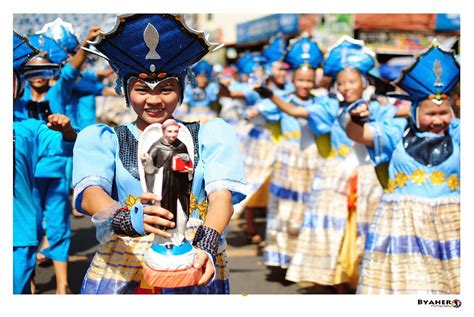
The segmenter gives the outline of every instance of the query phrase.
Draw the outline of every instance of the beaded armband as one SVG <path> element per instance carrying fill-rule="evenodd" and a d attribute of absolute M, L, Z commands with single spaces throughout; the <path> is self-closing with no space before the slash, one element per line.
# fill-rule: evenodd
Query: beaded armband
<path fill-rule="evenodd" d="M 220 234 L 215 230 L 209 227 L 200 225 L 197 230 L 195 236 L 193 240 L 193 246 L 201 249 L 209 253 L 212 257 L 215 263 L 219 242 L 220 238 Z"/>
<path fill-rule="evenodd" d="M 131 217 L 131 215 L 129 211 L 125 209 L 119 209 L 114 215 L 112 219 L 112 227 L 113 229 L 116 234 L 123 235 L 131 237 L 136 237 L 140 236 L 137 232 L 133 227 Z"/>

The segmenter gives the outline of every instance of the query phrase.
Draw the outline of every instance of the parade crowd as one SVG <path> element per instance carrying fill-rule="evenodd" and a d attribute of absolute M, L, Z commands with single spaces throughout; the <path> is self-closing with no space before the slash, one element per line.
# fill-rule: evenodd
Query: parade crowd
<path fill-rule="evenodd" d="M 14 61 L 13 135 L 14 153 L 13 294 L 35 294 L 35 266 L 48 259 L 53 262 L 57 294 L 71 293 L 68 283 L 68 259 L 71 240 L 70 216 L 89 217 L 96 227 L 99 247 L 84 278 L 80 293 L 107 294 L 231 294 L 225 237 L 230 219 L 244 218 L 248 243 L 263 246 L 263 263 L 271 270 L 282 271 L 288 281 L 304 284 L 332 286 L 337 294 L 460 294 L 460 128 L 459 95 L 460 65 L 454 51 L 442 47 L 436 40 L 403 69 L 386 76 L 379 71 L 376 54 L 361 41 L 345 35 L 323 52 L 312 37 L 304 33 L 291 39 L 275 34 L 262 51 L 244 51 L 228 64 L 211 64 L 204 57 L 220 47 L 187 26 L 182 15 L 158 14 L 119 15 L 111 32 L 92 25 L 83 38 L 76 37 L 77 26 L 59 18 L 28 34 L 13 33 Z M 165 181 L 173 184 L 171 193 L 154 194 L 152 182 L 143 189 L 139 155 L 141 136 L 156 122 L 186 134 L 191 145 L 171 149 L 191 158 L 178 183 L 165 168 Z M 144 278 L 150 269 L 145 263 L 148 249 L 155 248 L 154 238 L 181 234 L 197 249 L 193 268 L 203 271 L 195 285 L 182 287 L 157 287 Z M 97 116 L 97 100 L 101 95 L 120 100 L 137 115 L 131 122 L 106 122 Z M 262 209 L 267 217 L 265 235 L 256 232 L 255 214 Z"/>

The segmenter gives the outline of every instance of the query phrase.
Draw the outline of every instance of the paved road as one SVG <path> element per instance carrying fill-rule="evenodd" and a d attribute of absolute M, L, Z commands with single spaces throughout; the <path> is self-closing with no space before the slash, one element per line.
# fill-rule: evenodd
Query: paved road
<path fill-rule="evenodd" d="M 326 294 L 333 294 L 334 290 L 328 287 L 303 287 L 295 283 L 284 280 L 284 270 L 271 270 L 264 265 L 261 256 L 261 246 L 253 245 L 247 243 L 244 232 L 244 220 L 239 219 L 231 221 L 231 229 L 228 235 L 228 252 L 231 290 L 231 294 L 303 294 L 307 293 Z M 69 270 L 69 281 L 71 290 L 75 294 L 79 293 L 82 279 L 97 248 L 97 243 L 95 239 L 95 230 L 89 217 L 78 218 L 71 216 L 72 239 L 71 244 Z M 55 283 L 52 263 L 44 263 L 37 268 L 35 281 L 41 294 L 51 294 L 55 292 Z M 257 230 L 263 235 L 265 230 L 265 218 L 263 213 L 256 217 Z"/>

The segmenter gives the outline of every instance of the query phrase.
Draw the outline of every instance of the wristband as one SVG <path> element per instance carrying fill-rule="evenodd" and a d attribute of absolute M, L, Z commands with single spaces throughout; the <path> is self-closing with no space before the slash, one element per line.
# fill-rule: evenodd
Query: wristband
<path fill-rule="evenodd" d="M 119 209 L 115 214 L 112 219 L 112 227 L 115 233 L 120 235 L 124 235 L 132 237 L 136 237 L 140 236 L 137 232 L 133 227 L 130 212 L 124 209 Z"/>
<path fill-rule="evenodd" d="M 220 234 L 216 230 L 206 226 L 200 225 L 197 230 L 195 236 L 193 240 L 193 246 L 199 248 L 208 253 L 212 256 L 212 259 L 215 263 L 220 238 Z"/>

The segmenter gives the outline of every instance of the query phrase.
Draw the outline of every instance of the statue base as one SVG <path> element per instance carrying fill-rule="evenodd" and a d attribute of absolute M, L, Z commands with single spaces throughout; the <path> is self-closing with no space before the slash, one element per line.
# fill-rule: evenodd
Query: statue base
<path fill-rule="evenodd" d="M 173 288 L 197 285 L 202 275 L 202 270 L 193 267 L 196 251 L 192 245 L 185 240 L 182 244 L 176 245 L 171 243 L 161 244 L 153 244 L 145 255 L 143 267 L 143 276 L 145 280 L 150 286 L 164 288 Z"/>

